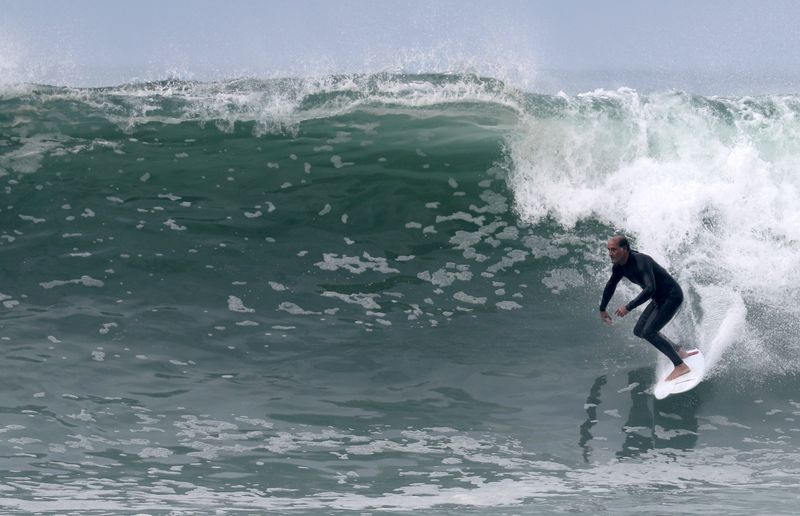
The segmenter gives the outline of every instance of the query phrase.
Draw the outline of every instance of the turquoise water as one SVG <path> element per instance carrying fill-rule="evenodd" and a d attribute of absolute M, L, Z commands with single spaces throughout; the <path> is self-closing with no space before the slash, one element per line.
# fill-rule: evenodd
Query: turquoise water
<path fill-rule="evenodd" d="M 491 78 L 441 75 L 376 75 L 215 83 L 161 82 L 91 90 L 18 84 L 0 90 L 0 207 L 2 398 L 0 508 L 9 513 L 332 513 L 519 514 L 576 512 L 643 513 L 792 513 L 797 501 L 798 431 L 797 301 L 800 297 L 800 175 L 799 97 L 700 97 L 678 92 L 598 91 L 577 96 L 528 94 Z M 633 316 L 606 328 L 595 311 L 609 269 L 604 240 L 618 230 L 674 272 L 687 294 L 687 304 L 667 332 L 678 341 L 699 345 L 709 359 L 709 378 L 692 392 L 655 402 L 649 390 L 666 367 L 647 344 L 632 337 Z M 611 305 L 624 303 L 636 290 L 621 287 Z"/>

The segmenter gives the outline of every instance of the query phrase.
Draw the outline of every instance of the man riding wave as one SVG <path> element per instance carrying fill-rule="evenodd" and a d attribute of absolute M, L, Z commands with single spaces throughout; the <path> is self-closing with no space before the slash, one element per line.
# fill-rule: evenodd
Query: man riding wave
<path fill-rule="evenodd" d="M 646 301 L 651 300 L 634 327 L 634 334 L 638 337 L 645 339 L 670 359 L 674 366 L 673 371 L 666 377 L 666 381 L 671 381 L 689 372 L 690 368 L 683 362 L 683 358 L 696 354 L 697 350 L 686 351 L 679 345 L 673 343 L 659 332 L 676 314 L 683 300 L 683 292 L 674 278 L 648 255 L 631 250 L 628 240 L 624 236 L 617 235 L 608 239 L 607 248 L 612 264 L 612 274 L 604 289 L 599 309 L 601 320 L 610 325 L 613 320 L 606 310 L 619 282 L 623 277 L 642 287 L 642 291 L 634 299 L 618 308 L 615 313 L 619 317 L 623 317 Z"/>

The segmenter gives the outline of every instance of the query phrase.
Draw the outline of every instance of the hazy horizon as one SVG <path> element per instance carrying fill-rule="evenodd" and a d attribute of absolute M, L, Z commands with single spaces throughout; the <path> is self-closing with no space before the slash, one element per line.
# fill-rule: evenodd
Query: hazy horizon
<path fill-rule="evenodd" d="M 531 90 L 555 91 L 627 86 L 644 89 L 680 89 L 704 94 L 800 92 L 800 55 L 794 51 L 800 42 L 795 20 L 800 19 L 800 4 L 784 1 L 761 4 L 745 1 L 655 4 L 629 1 L 600 4 L 506 1 L 491 5 L 484 3 L 389 1 L 376 4 L 362 1 L 239 2 L 224 4 L 215 2 L 123 3 L 34 1 L 23 3 L 0 0 L 0 83 L 38 83 L 79 86 L 101 86 L 170 78 L 206 81 L 245 77 L 264 78 L 389 71 L 438 73 L 472 71 L 497 78 Z"/>

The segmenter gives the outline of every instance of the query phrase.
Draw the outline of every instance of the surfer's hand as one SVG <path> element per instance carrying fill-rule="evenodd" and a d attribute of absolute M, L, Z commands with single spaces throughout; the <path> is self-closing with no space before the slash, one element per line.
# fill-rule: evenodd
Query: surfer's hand
<path fill-rule="evenodd" d="M 607 311 L 601 311 L 600 313 L 600 317 L 603 322 L 607 324 L 612 324 L 612 319 L 610 315 L 609 315 Z"/>
<path fill-rule="evenodd" d="M 629 312 L 625 305 L 619 307 L 616 311 L 616 315 L 621 318 L 628 314 Z"/>

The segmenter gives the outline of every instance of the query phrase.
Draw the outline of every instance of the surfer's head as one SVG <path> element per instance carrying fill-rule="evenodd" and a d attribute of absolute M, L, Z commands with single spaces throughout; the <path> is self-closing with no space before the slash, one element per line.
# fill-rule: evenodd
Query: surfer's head
<path fill-rule="evenodd" d="M 626 237 L 620 235 L 616 235 L 609 238 L 607 245 L 608 253 L 611 260 L 614 265 L 622 265 L 626 263 L 628 259 L 630 251 L 630 246 Z"/>

